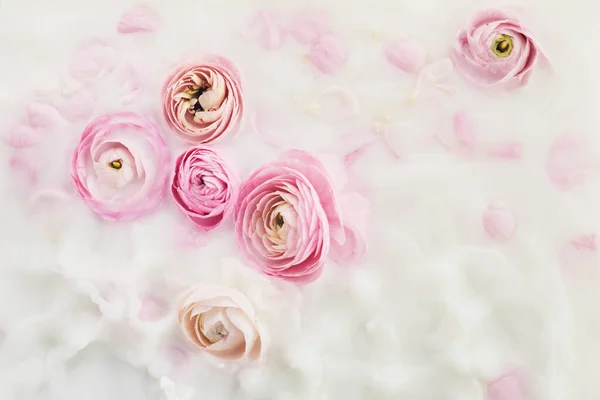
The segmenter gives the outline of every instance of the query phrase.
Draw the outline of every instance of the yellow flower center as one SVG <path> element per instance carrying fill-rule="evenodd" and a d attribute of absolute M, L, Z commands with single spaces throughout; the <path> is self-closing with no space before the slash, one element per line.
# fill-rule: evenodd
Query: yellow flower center
<path fill-rule="evenodd" d="M 502 58 L 508 57 L 511 53 L 513 49 L 513 40 L 511 36 L 505 35 L 501 35 L 496 38 L 492 46 L 492 50 L 497 57 Z"/>
<path fill-rule="evenodd" d="M 122 168 L 122 160 L 118 159 L 120 160 L 115 160 L 110 162 L 109 165 L 109 167 L 114 168 L 112 169 L 118 170 Z"/>

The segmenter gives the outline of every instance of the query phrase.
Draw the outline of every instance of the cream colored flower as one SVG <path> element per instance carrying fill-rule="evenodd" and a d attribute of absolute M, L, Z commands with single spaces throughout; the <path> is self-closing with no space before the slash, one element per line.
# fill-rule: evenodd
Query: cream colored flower
<path fill-rule="evenodd" d="M 264 338 L 257 323 L 254 309 L 252 305 L 244 294 L 234 289 L 219 286 L 207 285 L 197 285 L 189 289 L 181 298 L 178 307 L 178 320 L 182 331 L 188 340 L 198 348 L 219 359 L 227 361 L 253 361 L 262 358 L 265 348 Z"/>

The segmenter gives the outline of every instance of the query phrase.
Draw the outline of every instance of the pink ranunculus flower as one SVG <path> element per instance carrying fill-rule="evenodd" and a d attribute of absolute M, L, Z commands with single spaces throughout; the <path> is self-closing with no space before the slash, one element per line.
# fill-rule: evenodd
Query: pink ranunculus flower
<path fill-rule="evenodd" d="M 81 139 L 74 152 L 71 167 L 71 175 L 77 191 L 91 209 L 102 218 L 109 220 L 133 220 L 152 212 L 161 204 L 166 187 L 170 154 L 157 125 L 149 119 L 130 112 L 120 113 L 102 116 L 91 121 L 84 130 Z"/>
<path fill-rule="evenodd" d="M 538 44 L 530 32 L 516 18 L 501 10 L 490 9 L 479 12 L 474 15 L 466 27 L 460 30 L 455 48 L 452 53 L 452 58 L 455 68 L 462 76 L 476 84 L 483 86 L 490 86 L 500 84 L 504 84 L 512 88 L 526 85 L 530 77 L 534 65 L 540 56 L 541 52 Z"/>
<path fill-rule="evenodd" d="M 185 292 L 179 301 L 178 310 L 178 322 L 185 337 L 195 346 L 210 355 L 220 360 L 238 362 L 259 360 L 263 358 L 266 348 L 265 334 L 257 321 L 254 308 L 247 297 L 239 291 L 225 287 L 208 285 L 197 285 Z"/>
<path fill-rule="evenodd" d="M 162 89 L 163 114 L 168 124 L 182 140 L 192 144 L 203 144 L 211 142 L 227 132 L 233 133 L 238 129 L 243 113 L 242 87 L 239 72 L 229 60 L 220 56 L 208 56 L 198 61 L 190 61 L 179 67 L 168 77 Z"/>
<path fill-rule="evenodd" d="M 343 244 L 345 240 L 345 232 L 332 181 L 323 164 L 308 153 L 297 150 L 289 150 L 277 161 L 266 164 L 253 173 L 242 186 L 234 209 L 235 227 L 238 246 L 248 260 L 265 274 L 298 283 L 309 283 L 320 276 L 323 263 L 332 245 Z"/>
<path fill-rule="evenodd" d="M 187 150 L 177 158 L 171 186 L 172 195 L 180 209 L 200 228 L 205 231 L 209 231 L 221 223 L 230 210 L 239 189 L 239 180 L 220 155 L 215 151 L 207 147 L 199 146 Z"/>

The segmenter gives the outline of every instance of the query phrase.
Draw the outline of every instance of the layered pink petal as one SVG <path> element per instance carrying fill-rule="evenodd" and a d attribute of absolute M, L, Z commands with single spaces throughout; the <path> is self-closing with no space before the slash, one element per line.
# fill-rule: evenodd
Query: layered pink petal
<path fill-rule="evenodd" d="M 100 117 L 90 122 L 84 130 L 79 143 L 72 156 L 71 175 L 76 189 L 80 196 L 93 211 L 101 217 L 108 220 L 134 220 L 152 212 L 161 204 L 164 194 L 170 158 L 170 154 L 157 125 L 149 119 L 130 112 L 124 112 Z"/>
<path fill-rule="evenodd" d="M 345 229 L 342 222 L 333 182 L 323 164 L 306 152 L 293 150 L 285 153 L 279 160 L 265 165 L 254 172 L 242 186 L 234 210 L 236 236 L 238 246 L 246 258 L 265 274 L 299 283 L 308 283 L 318 278 L 321 273 L 321 268 L 331 246 L 332 240 L 338 243 L 345 243 Z"/>
<path fill-rule="evenodd" d="M 242 90 L 239 73 L 233 64 L 225 57 L 210 55 L 197 60 L 189 60 L 179 67 L 168 77 L 163 86 L 162 91 L 163 114 L 167 123 L 179 138 L 191 144 L 202 144 L 211 142 L 226 133 L 233 133 L 238 129 L 243 113 Z"/>
<path fill-rule="evenodd" d="M 207 147 L 195 147 L 187 150 L 177 158 L 171 185 L 171 192 L 176 203 L 189 219 L 204 231 L 208 231 L 220 225 L 234 204 L 239 188 L 239 180 L 221 156 L 213 150 Z"/>
<path fill-rule="evenodd" d="M 488 86 L 500 84 L 505 84 L 508 89 L 524 86 L 528 82 L 532 69 L 540 54 L 539 46 L 531 33 L 514 17 L 500 10 L 488 9 L 476 13 L 468 24 L 459 32 L 457 42 L 452 53 L 452 60 L 457 71 L 466 79 L 481 86 Z M 503 35 L 510 37 L 512 41 L 512 52 L 505 57 L 498 57 L 492 49 L 497 38 Z"/>
<path fill-rule="evenodd" d="M 368 218 L 370 213 L 369 207 L 369 201 L 364 197 L 356 193 L 350 193 L 341 196 L 339 202 L 344 218 L 345 240 L 342 244 L 333 241 L 330 253 L 331 259 L 340 264 L 343 264 L 362 261 L 366 253 L 366 234 L 368 222 Z"/>

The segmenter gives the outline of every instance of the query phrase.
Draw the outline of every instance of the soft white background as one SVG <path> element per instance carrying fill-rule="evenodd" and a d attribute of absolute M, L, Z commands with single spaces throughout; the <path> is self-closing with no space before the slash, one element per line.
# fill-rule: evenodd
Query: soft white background
<path fill-rule="evenodd" d="M 303 289 L 271 284 L 239 263 L 229 223 L 207 236 L 205 248 L 180 248 L 176 226 L 186 224 L 169 199 L 155 215 L 134 223 L 112 224 L 99 221 L 78 199 L 31 203 L 6 166 L 0 168 L 0 398 L 4 400 L 139 399 L 342 399 L 483 400 L 485 382 L 516 368 L 528 377 L 533 399 L 600 399 L 597 371 L 600 366 L 599 264 L 595 256 L 565 267 L 558 262 L 559 249 L 574 236 L 600 230 L 600 181 L 595 168 L 585 182 L 566 192 L 552 186 L 543 168 L 550 144 L 567 131 L 581 136 L 592 159 L 599 152 L 599 5 L 597 0 L 522 0 L 515 4 L 525 10 L 553 67 L 537 67 L 529 87 L 511 94 L 474 90 L 452 74 L 458 92 L 448 97 L 430 89 L 412 105 L 407 100 L 416 78 L 393 68 L 381 55 L 385 41 L 410 35 L 423 43 L 432 61 L 446 57 L 461 24 L 478 8 L 503 4 L 479 0 L 345 1 L 149 0 L 162 17 L 157 34 L 118 37 L 115 25 L 134 0 L 0 0 L 0 125 L 4 131 L 21 118 L 35 88 L 58 89 L 68 87 L 67 66 L 74 47 L 89 37 L 110 38 L 119 54 L 137 66 L 144 77 L 144 90 L 132 105 L 121 105 L 114 82 L 88 88 L 100 93 L 94 115 L 123 108 L 158 115 L 160 82 L 179 57 L 190 52 L 216 52 L 231 58 L 242 72 L 248 113 L 261 109 L 277 123 L 271 137 L 283 146 L 344 153 L 341 137 L 391 115 L 390 140 L 402 157 L 396 162 L 380 144 L 372 148 L 352 167 L 353 179 L 368 189 L 373 204 L 368 257 L 362 265 L 341 267 L 329 263 L 321 280 Z M 182 286 L 201 280 L 229 284 L 247 292 L 272 336 L 266 365 L 232 371 L 193 355 L 183 371 L 175 371 L 165 356 L 165 346 L 180 345 L 172 304 Z M 291 43 L 270 54 L 243 35 L 243 27 L 254 11 L 264 8 L 280 10 L 283 16 L 310 5 L 331 12 L 333 30 L 349 45 L 349 62 L 341 73 L 333 77 L 314 76 L 303 58 L 307 48 Z M 449 152 L 432 139 L 435 129 L 451 130 L 452 114 L 460 108 L 472 113 L 481 140 L 519 140 L 525 145 L 521 161 L 472 160 Z M 43 167 L 40 187 L 66 188 L 70 196 L 68 157 L 84 124 L 65 124 L 60 133 L 48 137 L 34 155 Z M 346 88 L 359 98 L 361 114 L 355 122 L 333 123 L 302 111 L 321 90 L 334 86 Z M 217 146 L 234 159 L 242 176 L 278 154 L 251 130 L 248 118 L 237 136 L 219 142 Z M 509 203 L 519 226 L 513 241 L 501 245 L 484 236 L 480 215 L 490 200 L 499 198 Z M 168 303 L 165 317 L 153 325 L 135 320 L 140 297 L 150 293 Z M 178 376 L 184 384 L 172 388 L 162 375 Z M 183 146 L 170 137 L 174 155 Z M 7 164 L 9 149 L 3 146 L 1 160 Z M 437 96 L 436 107 L 426 97 Z"/>

